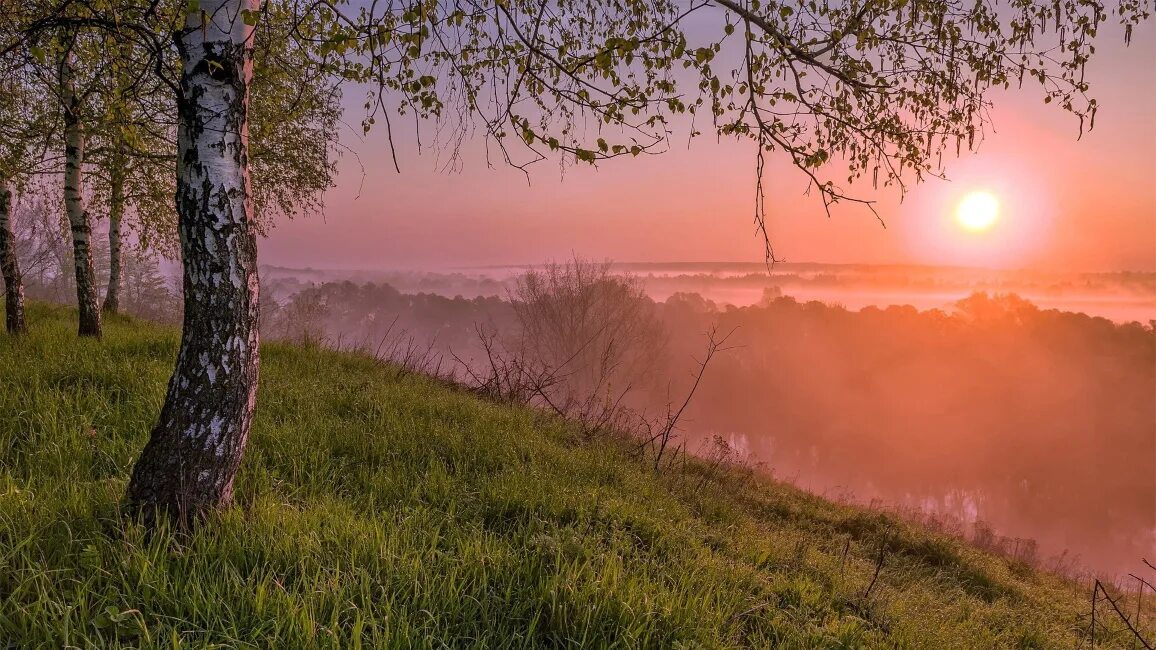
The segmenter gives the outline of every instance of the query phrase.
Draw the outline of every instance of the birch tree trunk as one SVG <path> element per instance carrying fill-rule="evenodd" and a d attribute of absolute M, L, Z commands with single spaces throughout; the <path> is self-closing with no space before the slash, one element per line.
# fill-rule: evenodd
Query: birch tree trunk
<path fill-rule="evenodd" d="M 96 279 L 91 249 L 92 228 L 83 193 L 83 167 L 85 155 L 85 136 L 83 132 L 80 113 L 81 101 L 76 93 L 71 53 L 66 53 L 60 67 L 61 97 L 63 106 L 65 149 L 64 200 L 72 236 L 76 291 L 79 315 L 79 336 L 101 337 L 101 320 L 98 302 Z"/>
<path fill-rule="evenodd" d="M 27 331 L 24 310 L 23 280 L 15 254 L 15 238 L 11 224 L 11 192 L 6 182 L 0 181 L 0 271 L 5 287 L 6 330 L 11 334 L 21 334 Z"/>
<path fill-rule="evenodd" d="M 123 259 L 122 246 L 121 223 L 125 207 L 124 182 L 125 182 L 126 164 L 123 151 L 119 149 L 113 154 L 109 171 L 110 181 L 109 228 L 109 278 L 102 310 L 105 313 L 118 313 L 120 309 L 120 298 L 123 281 L 122 266 Z"/>
<path fill-rule="evenodd" d="M 258 289 L 256 246 L 248 172 L 248 91 L 252 73 L 252 27 L 247 25 L 242 11 L 252 17 L 260 0 L 200 0 L 198 12 L 190 15 L 178 42 L 183 67 L 179 105 L 177 192 L 176 197 L 183 262 L 184 318 L 181 345 L 160 418 L 133 471 L 127 494 L 127 504 L 148 522 L 165 515 L 186 526 L 231 502 L 234 480 L 245 448 L 254 411 L 259 370 Z"/>

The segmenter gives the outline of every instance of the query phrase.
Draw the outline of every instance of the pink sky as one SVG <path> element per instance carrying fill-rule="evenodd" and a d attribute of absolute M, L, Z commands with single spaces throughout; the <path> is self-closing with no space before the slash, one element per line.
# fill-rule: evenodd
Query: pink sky
<path fill-rule="evenodd" d="M 1078 270 L 1156 270 L 1156 30 L 1150 22 L 1137 29 L 1130 48 L 1109 29 L 1087 74 L 1100 105 L 1095 129 L 1077 143 L 1078 121 L 1056 108 L 1044 105 L 1037 88 L 995 94 L 994 129 L 978 152 L 948 163 L 949 182 L 934 180 L 912 188 L 902 205 L 892 190 L 873 192 L 868 184 L 855 188 L 861 196 L 877 199 L 885 230 L 866 209 L 845 203 L 827 220 L 817 197 L 804 195 L 806 179 L 779 158 L 768 164 L 766 183 L 772 235 L 778 254 L 789 261 L 945 264 Z M 486 167 L 479 141 L 471 144 L 462 173 L 440 172 L 435 151 L 418 152 L 412 133 L 398 136 L 399 176 L 393 169 L 381 129 L 362 140 L 347 138 L 365 171 L 346 153 L 337 187 L 327 197 L 327 212 L 280 224 L 261 245 L 261 263 L 298 267 L 392 269 L 535 262 L 577 254 L 623 261 L 761 261 L 762 245 L 753 228 L 754 154 L 751 143 L 698 138 L 687 148 L 683 138 L 666 154 L 570 168 L 562 179 L 555 161 L 537 164 L 528 182 L 519 170 Z M 955 202 L 973 188 L 990 190 L 1002 200 L 1001 219 L 991 233 L 967 235 L 950 221 Z M 346 92 L 351 107 L 361 104 L 359 91 Z M 351 108 L 348 121 L 357 124 L 358 108 Z"/>

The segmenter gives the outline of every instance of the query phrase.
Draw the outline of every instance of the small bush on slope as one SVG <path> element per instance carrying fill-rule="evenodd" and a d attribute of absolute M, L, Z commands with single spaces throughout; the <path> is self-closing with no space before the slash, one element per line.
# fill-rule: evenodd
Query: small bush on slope
<path fill-rule="evenodd" d="M 177 343 L 176 331 L 113 317 L 103 343 L 75 339 L 69 311 L 34 305 L 29 317 L 35 332 L 23 340 L 0 336 L 0 639 L 16 647 L 709 647 L 844 648 L 867 647 L 988 648 L 1072 647 L 1086 624 L 1086 598 L 1068 584 L 874 513 L 840 506 L 768 481 L 749 482 L 741 492 L 725 480 L 700 482 L 701 465 L 658 476 L 613 442 L 580 445 L 565 424 L 529 410 L 490 404 L 422 377 L 405 376 L 362 356 L 277 344 L 265 347 L 257 421 L 237 488 L 237 506 L 188 536 L 162 530 L 151 535 L 118 515 L 118 499 L 160 406 Z M 863 599 L 883 543 L 888 550 L 869 599 Z"/>

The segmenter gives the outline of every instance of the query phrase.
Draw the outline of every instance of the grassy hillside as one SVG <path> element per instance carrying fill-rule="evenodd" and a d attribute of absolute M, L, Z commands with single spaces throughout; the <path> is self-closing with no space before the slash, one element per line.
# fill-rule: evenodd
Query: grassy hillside
<path fill-rule="evenodd" d="M 102 343 L 75 340 L 72 312 L 36 305 L 29 316 L 35 334 L 21 341 L 0 334 L 0 638 L 17 647 L 525 647 L 922 647 L 926 648 L 1075 647 L 1089 598 L 1061 581 L 872 512 L 839 506 L 774 483 L 701 478 L 701 466 L 658 476 L 615 443 L 581 444 L 564 424 L 525 409 L 489 404 L 421 377 L 404 376 L 365 357 L 275 344 L 265 347 L 259 409 L 234 508 L 191 535 L 146 531 L 119 516 L 117 505 L 130 470 L 159 409 L 178 340 L 174 330 L 114 318 Z M 864 598 L 884 541 L 890 549 L 868 598 Z"/>

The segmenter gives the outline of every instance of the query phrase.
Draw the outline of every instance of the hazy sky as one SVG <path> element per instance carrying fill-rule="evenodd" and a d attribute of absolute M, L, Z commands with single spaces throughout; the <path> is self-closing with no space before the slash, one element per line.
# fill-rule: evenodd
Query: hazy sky
<path fill-rule="evenodd" d="M 518 170 L 486 167 L 480 142 L 472 143 L 461 173 L 441 172 L 435 150 L 418 151 L 413 131 L 394 121 L 401 175 L 394 171 L 381 129 L 362 141 L 351 134 L 344 142 L 357 153 L 343 156 L 338 187 L 328 194 L 326 213 L 282 223 L 261 246 L 262 264 L 325 268 L 429 268 L 535 262 L 577 254 L 623 261 L 761 261 L 763 245 L 753 230 L 754 152 L 752 143 L 697 138 L 687 147 L 684 139 L 663 156 L 616 159 L 599 165 L 568 168 L 563 178 L 555 160 L 533 166 L 530 181 Z M 1077 119 L 1044 103 L 1037 87 L 994 94 L 994 129 L 978 152 L 948 163 L 949 182 L 934 180 L 913 188 L 901 205 L 894 191 L 873 192 L 868 184 L 853 187 L 861 195 L 878 199 L 885 230 L 866 209 L 849 204 L 837 206 L 828 220 L 817 196 L 805 196 L 806 179 L 781 159 L 772 158 L 765 175 L 772 234 L 778 255 L 789 261 L 955 264 L 1076 270 L 1156 269 L 1156 30 L 1150 22 L 1137 30 L 1127 50 L 1116 30 L 1103 30 L 1088 77 L 1100 105 L 1094 130 L 1077 143 Z M 987 190 L 1001 199 L 1000 221 L 987 233 L 967 234 L 952 219 L 959 198 L 974 190 Z M 347 91 L 348 121 L 357 125 L 362 96 L 357 89 Z"/>

